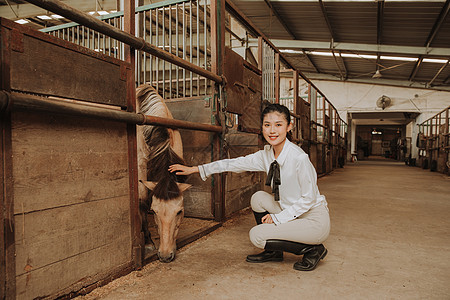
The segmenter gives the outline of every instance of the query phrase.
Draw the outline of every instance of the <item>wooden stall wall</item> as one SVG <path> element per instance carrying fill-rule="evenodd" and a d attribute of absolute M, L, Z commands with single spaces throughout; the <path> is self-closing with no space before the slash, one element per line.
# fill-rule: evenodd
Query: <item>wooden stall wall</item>
<path fill-rule="evenodd" d="M 224 137 L 225 143 L 224 147 L 226 156 L 225 158 L 233 158 L 250 154 L 262 149 L 262 139 L 258 135 L 261 128 L 261 119 L 262 83 L 261 70 L 246 61 L 229 47 L 225 47 L 224 56 L 224 75 L 226 78 L 226 82 L 224 90 L 226 105 L 226 110 L 230 119 L 227 124 L 229 131 Z M 262 189 L 263 174 L 251 172 L 244 172 L 242 173 L 230 173 L 226 174 L 224 216 L 229 216 L 238 211 L 249 206 L 250 204 L 251 195 L 255 192 Z"/>
<path fill-rule="evenodd" d="M 2 176 L 1 219 L 3 226 L 1 241 L 2 270 L 0 274 L 2 295 L 9 299 L 31 299 L 44 297 L 55 298 L 85 289 L 128 272 L 136 266 L 136 249 L 139 243 L 136 239 L 136 230 L 139 224 L 136 220 L 137 206 L 130 185 L 133 170 L 130 155 L 130 139 L 126 124 L 31 110 L 16 110 L 11 100 L 7 109 L 2 108 Z M 130 94 L 127 88 L 129 84 L 130 64 L 111 58 L 33 30 L 4 19 L 0 19 L 1 57 L 1 87 L 3 91 L 38 94 L 62 101 L 95 102 L 115 110 L 127 107 Z"/>
<path fill-rule="evenodd" d="M 448 107 L 443 110 L 419 125 L 419 134 L 417 138 L 417 146 L 419 150 L 419 158 L 416 165 L 425 169 L 430 169 L 430 171 L 437 171 L 446 174 L 450 174 L 450 135 L 449 131 L 450 117 L 450 107 Z"/>
<path fill-rule="evenodd" d="M 187 183 L 192 184 L 191 188 L 184 192 L 185 217 L 197 217 L 205 219 L 214 219 L 214 210 L 212 192 L 214 185 L 212 178 L 208 178 L 205 182 L 199 176 L 192 175 L 187 179 Z M 213 133 L 188 130 L 180 130 L 183 143 L 183 153 L 186 164 L 190 166 L 208 163 L 212 161 L 213 141 Z M 175 119 L 192 121 L 202 123 L 211 123 L 212 103 L 212 97 L 193 97 L 167 101 L 167 105 Z"/>
<path fill-rule="evenodd" d="M 130 214 L 128 175 L 128 158 L 126 125 L 112 122 L 28 113 L 14 113 L 12 122 L 14 215 L 16 258 L 16 298 L 25 299 L 53 295 L 65 290 L 69 292 L 71 285 L 75 291 L 80 288 L 76 283 L 88 277 L 100 279 L 102 274 L 106 274 L 125 267 L 131 259 Z"/>
<path fill-rule="evenodd" d="M 232 173 L 231 172 L 226 174 L 225 199 L 225 216 L 229 216 L 242 209 L 250 206 L 250 200 L 252 195 L 257 191 L 263 189 L 265 174 L 262 172 L 254 172 Z M 227 154 L 228 158 L 233 158 L 250 154 L 255 152 L 261 149 L 260 145 L 261 141 L 258 135 L 231 130 L 226 138 L 227 142 Z"/>

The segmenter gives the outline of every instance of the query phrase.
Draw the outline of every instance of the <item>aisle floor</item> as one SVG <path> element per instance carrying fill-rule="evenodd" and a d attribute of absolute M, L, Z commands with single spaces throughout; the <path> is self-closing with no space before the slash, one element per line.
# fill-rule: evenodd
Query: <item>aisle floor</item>
<path fill-rule="evenodd" d="M 156 261 L 147 265 L 143 269 L 118 279 L 79 299 L 329 299 L 450 299 L 450 261 L 448 257 L 450 250 L 450 178 L 443 175 L 389 160 L 352 162 L 319 180 L 319 190 L 327 197 L 332 223 L 331 235 L 325 243 L 329 251 L 327 256 L 313 272 L 302 272 L 293 270 L 292 266 L 299 257 L 287 253 L 283 262 L 259 264 L 245 263 L 246 254 L 259 252 L 248 240 L 248 231 L 255 224 L 250 210 L 244 211 L 224 224 L 222 228 L 179 250 L 175 262 L 166 264 Z"/>

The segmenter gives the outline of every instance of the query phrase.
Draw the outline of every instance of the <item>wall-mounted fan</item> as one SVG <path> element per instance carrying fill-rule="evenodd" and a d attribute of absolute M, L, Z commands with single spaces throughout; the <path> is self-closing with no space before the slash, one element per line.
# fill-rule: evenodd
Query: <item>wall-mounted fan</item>
<path fill-rule="evenodd" d="M 383 110 L 387 107 L 391 105 L 391 98 L 390 98 L 387 96 L 383 95 L 378 99 L 376 103 L 377 107 L 382 108 Z"/>

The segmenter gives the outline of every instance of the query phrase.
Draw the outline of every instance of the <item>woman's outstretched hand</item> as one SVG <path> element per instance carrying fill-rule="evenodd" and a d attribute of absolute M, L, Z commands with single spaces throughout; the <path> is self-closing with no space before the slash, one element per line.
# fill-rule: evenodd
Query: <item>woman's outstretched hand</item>
<path fill-rule="evenodd" d="M 190 167 L 179 164 L 173 164 L 175 165 L 171 165 L 168 170 L 172 173 L 175 172 L 176 175 L 189 175 L 194 173 L 198 173 L 199 171 L 197 166 Z"/>

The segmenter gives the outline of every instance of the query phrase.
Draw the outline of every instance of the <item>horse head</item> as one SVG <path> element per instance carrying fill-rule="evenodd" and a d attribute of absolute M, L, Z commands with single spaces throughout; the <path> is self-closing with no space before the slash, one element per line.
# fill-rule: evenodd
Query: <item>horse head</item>
<path fill-rule="evenodd" d="M 154 212 L 155 220 L 157 225 L 160 238 L 160 243 L 158 251 L 158 257 L 163 262 L 170 262 L 175 258 L 176 248 L 176 239 L 180 225 L 184 215 L 184 206 L 182 193 L 190 187 L 190 184 L 182 183 L 177 183 L 180 193 L 178 196 L 169 200 L 160 198 L 153 195 L 152 200 L 151 208 Z M 150 191 L 155 191 L 159 183 L 147 181 L 141 181 Z"/>

